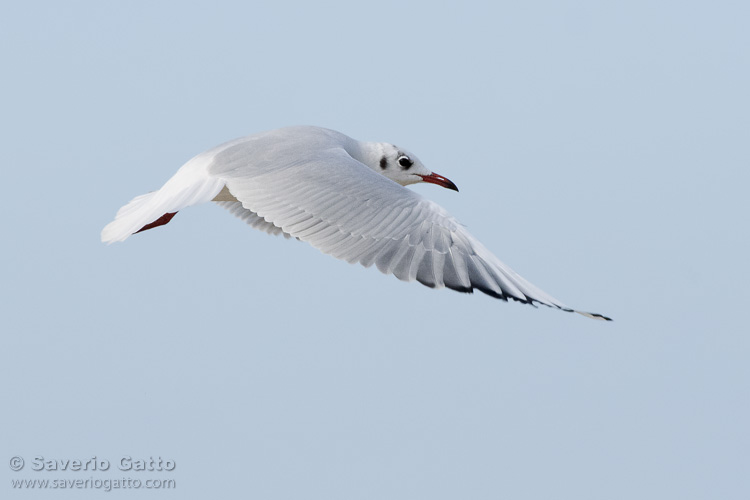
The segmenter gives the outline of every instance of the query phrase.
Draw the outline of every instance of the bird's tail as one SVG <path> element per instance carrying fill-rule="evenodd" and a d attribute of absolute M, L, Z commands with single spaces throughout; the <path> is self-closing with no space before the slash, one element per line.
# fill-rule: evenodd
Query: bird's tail
<path fill-rule="evenodd" d="M 105 226 L 101 234 L 101 240 L 107 244 L 125 240 L 132 234 L 168 223 L 178 211 L 192 205 L 212 200 L 221 190 L 224 185 L 224 181 L 218 178 L 210 176 L 207 169 L 211 159 L 200 155 L 188 162 L 170 179 L 159 190 L 135 197 L 118 211 L 114 221 Z"/>

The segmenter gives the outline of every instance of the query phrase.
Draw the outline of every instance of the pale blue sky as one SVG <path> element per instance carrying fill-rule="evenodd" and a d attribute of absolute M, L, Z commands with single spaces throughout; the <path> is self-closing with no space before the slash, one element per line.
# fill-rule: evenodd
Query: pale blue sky
<path fill-rule="evenodd" d="M 0 19 L 0 50 L 3 62 L 1 130 L 5 160 L 0 375 L 3 383 L 0 450 L 6 465 L 12 456 L 66 458 L 159 456 L 176 461 L 175 491 L 124 491 L 143 498 L 374 499 L 746 499 L 750 494 L 750 374 L 747 312 L 750 102 L 750 8 L 748 2 L 461 2 L 452 7 L 427 1 L 405 2 L 48 2 L 7 4 Z M 189 208 L 167 226 L 108 247 L 99 242 L 99 231 L 131 197 L 157 188 L 193 155 L 234 137 L 291 124 L 325 125 L 359 139 L 392 142 L 412 151 L 429 167 L 457 183 L 460 194 L 432 186 L 414 187 L 456 216 L 494 253 L 539 287 L 575 307 L 605 313 L 616 320 L 608 324 L 561 312 L 427 288 L 337 261 L 306 245 L 255 232 L 214 205 Z M 0 497 L 36 497 L 10 488 L 11 478 L 87 479 L 93 474 L 15 472 L 0 466 Z M 105 493 L 46 491 L 35 498 L 67 498 Z"/>

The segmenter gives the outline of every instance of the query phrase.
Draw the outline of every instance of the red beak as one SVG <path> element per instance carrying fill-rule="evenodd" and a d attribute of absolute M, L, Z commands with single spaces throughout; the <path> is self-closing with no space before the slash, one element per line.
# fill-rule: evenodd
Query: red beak
<path fill-rule="evenodd" d="M 429 175 L 425 176 L 421 176 L 424 182 L 436 184 L 445 188 L 453 190 L 458 192 L 459 191 L 457 187 L 453 182 L 446 178 L 440 175 L 433 173 Z"/>

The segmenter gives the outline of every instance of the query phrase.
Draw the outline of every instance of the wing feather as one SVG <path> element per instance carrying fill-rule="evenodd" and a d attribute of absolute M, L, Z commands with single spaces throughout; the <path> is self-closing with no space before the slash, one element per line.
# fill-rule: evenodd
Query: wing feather
<path fill-rule="evenodd" d="M 272 235 L 282 235 L 286 238 L 290 238 L 291 236 L 280 228 L 262 218 L 255 213 L 243 207 L 241 202 L 237 201 L 217 201 L 216 204 L 228 210 L 232 214 L 244 221 L 249 225 L 254 228 Z"/>
<path fill-rule="evenodd" d="M 246 156 L 235 150 L 228 160 L 218 156 L 210 172 L 224 181 L 231 194 L 240 201 L 244 210 L 255 215 L 254 223 L 266 228 L 265 224 L 308 243 L 334 257 L 368 267 L 374 264 L 382 272 L 406 281 L 418 281 L 426 286 L 470 292 L 475 289 L 504 300 L 511 299 L 527 303 L 539 303 L 566 310 L 567 306 L 527 282 L 490 253 L 462 226 L 441 207 L 364 166 L 352 157 L 341 147 L 332 147 L 303 161 L 266 168 L 244 167 L 240 163 Z"/>

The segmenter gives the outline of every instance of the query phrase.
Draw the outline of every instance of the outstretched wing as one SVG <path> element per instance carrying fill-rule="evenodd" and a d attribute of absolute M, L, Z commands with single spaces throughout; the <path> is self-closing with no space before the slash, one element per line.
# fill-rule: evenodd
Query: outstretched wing
<path fill-rule="evenodd" d="M 381 271 L 406 281 L 416 280 L 427 286 L 437 288 L 446 287 L 463 292 L 471 292 L 475 289 L 503 300 L 511 299 L 530 304 L 537 303 L 568 311 L 575 311 L 527 281 L 499 260 L 439 205 L 373 171 L 353 158 L 341 147 L 332 145 L 307 155 L 289 155 L 295 162 L 270 161 L 260 169 L 257 161 L 249 162 L 244 148 L 250 147 L 240 142 L 217 155 L 208 170 L 211 175 L 221 178 L 232 195 L 248 210 L 289 234 L 337 258 L 368 267 L 374 264 Z M 598 319 L 609 319 L 597 314 L 580 313 Z"/>

